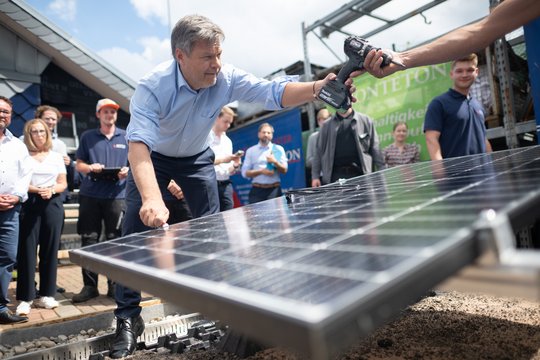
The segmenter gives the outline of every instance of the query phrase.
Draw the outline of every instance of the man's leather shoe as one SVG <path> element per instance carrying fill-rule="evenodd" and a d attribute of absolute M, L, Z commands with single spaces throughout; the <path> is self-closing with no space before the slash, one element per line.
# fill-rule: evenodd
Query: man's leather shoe
<path fill-rule="evenodd" d="M 85 285 L 79 293 L 73 296 L 72 301 L 74 303 L 79 303 L 87 301 L 91 299 L 99 296 L 99 292 L 97 288 L 92 286 Z"/>
<path fill-rule="evenodd" d="M 28 321 L 28 318 L 25 316 L 21 316 L 13 314 L 10 310 L 6 310 L 1 312 L 0 313 L 0 324 L 9 324 L 20 323 Z"/>
<path fill-rule="evenodd" d="M 144 322 L 141 316 L 126 319 L 122 318 L 117 318 L 116 333 L 108 356 L 115 359 L 125 357 L 131 355 L 136 350 L 137 338 L 143 333 L 145 326 Z"/>
<path fill-rule="evenodd" d="M 112 283 L 108 285 L 107 297 L 113 298 L 114 300 L 115 296 L 115 291 L 116 285 L 113 283 Z"/>

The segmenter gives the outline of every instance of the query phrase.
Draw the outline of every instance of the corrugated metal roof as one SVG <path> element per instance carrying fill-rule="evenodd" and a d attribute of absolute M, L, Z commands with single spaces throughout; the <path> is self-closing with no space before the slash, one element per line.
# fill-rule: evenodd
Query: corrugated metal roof
<path fill-rule="evenodd" d="M 122 109 L 127 112 L 129 111 L 129 102 L 135 88 L 136 83 L 97 55 L 80 44 L 69 35 L 50 22 L 21 0 L 0 0 L 0 23 L 37 48 L 45 55 L 50 57 L 52 61 L 90 88 L 105 97 L 109 97 L 119 103 Z"/>

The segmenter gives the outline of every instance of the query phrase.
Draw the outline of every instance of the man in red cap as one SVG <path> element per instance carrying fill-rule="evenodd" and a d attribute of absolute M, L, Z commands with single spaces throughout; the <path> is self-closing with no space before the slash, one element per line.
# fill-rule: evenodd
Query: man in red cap
<path fill-rule="evenodd" d="M 100 99 L 96 107 L 96 116 L 99 120 L 100 124 L 99 128 L 85 131 L 82 135 L 76 155 L 76 170 L 84 176 L 81 183 L 79 195 L 79 218 L 77 226 L 78 232 L 81 236 L 82 246 L 92 245 L 100 241 L 102 230 L 102 221 L 105 227 L 105 240 L 110 240 L 120 236 L 122 219 L 125 211 L 125 186 L 128 173 L 127 160 L 128 149 L 125 137 L 125 130 L 116 127 L 118 104 L 110 99 Z M 72 301 L 76 303 L 80 303 L 99 296 L 98 287 L 98 274 L 82 269 L 84 287 L 79 293 L 73 296 Z M 114 286 L 109 280 L 107 296 L 114 297 Z"/>

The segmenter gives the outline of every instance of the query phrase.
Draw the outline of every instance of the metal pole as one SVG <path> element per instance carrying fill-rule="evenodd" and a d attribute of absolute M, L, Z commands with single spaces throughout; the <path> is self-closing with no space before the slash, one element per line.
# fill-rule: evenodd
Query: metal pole
<path fill-rule="evenodd" d="M 505 38 L 504 37 L 495 41 L 494 52 L 496 60 L 496 66 L 499 79 L 501 95 L 501 100 L 503 112 L 503 121 L 507 147 L 510 149 L 518 147 L 518 142 L 515 124 L 516 122 L 514 104 L 514 99 L 510 71 L 508 55 Z M 499 0 L 491 0 L 491 8 L 499 4 Z"/>
<path fill-rule="evenodd" d="M 311 64 L 309 58 L 307 46 L 307 34 L 304 21 L 301 25 L 302 27 L 302 35 L 304 54 L 304 75 L 305 81 L 309 81 L 313 80 L 313 77 L 311 68 Z M 315 129 L 315 108 L 313 102 L 309 102 L 307 105 L 307 111 L 309 122 L 309 129 L 312 133 Z"/>
<path fill-rule="evenodd" d="M 171 17 L 170 4 L 170 0 L 167 0 L 167 7 L 168 25 L 169 35 L 170 35 L 172 31 L 171 22 Z"/>
<path fill-rule="evenodd" d="M 503 121 L 507 147 L 510 149 L 518 147 L 518 143 L 515 123 L 516 123 L 513 92 L 509 66 L 508 53 L 506 46 L 506 42 L 502 39 L 498 39 L 495 43 L 495 52 L 497 71 L 499 80 L 503 113 Z"/>

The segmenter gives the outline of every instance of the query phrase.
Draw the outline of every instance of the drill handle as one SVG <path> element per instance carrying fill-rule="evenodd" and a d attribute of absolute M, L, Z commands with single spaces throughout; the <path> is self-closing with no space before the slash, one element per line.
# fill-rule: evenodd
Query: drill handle
<path fill-rule="evenodd" d="M 352 72 L 358 70 L 362 69 L 363 65 L 363 62 L 360 64 L 357 63 L 359 62 L 351 61 L 351 58 L 340 70 L 337 76 L 337 81 L 344 83 L 349 77 Z"/>

